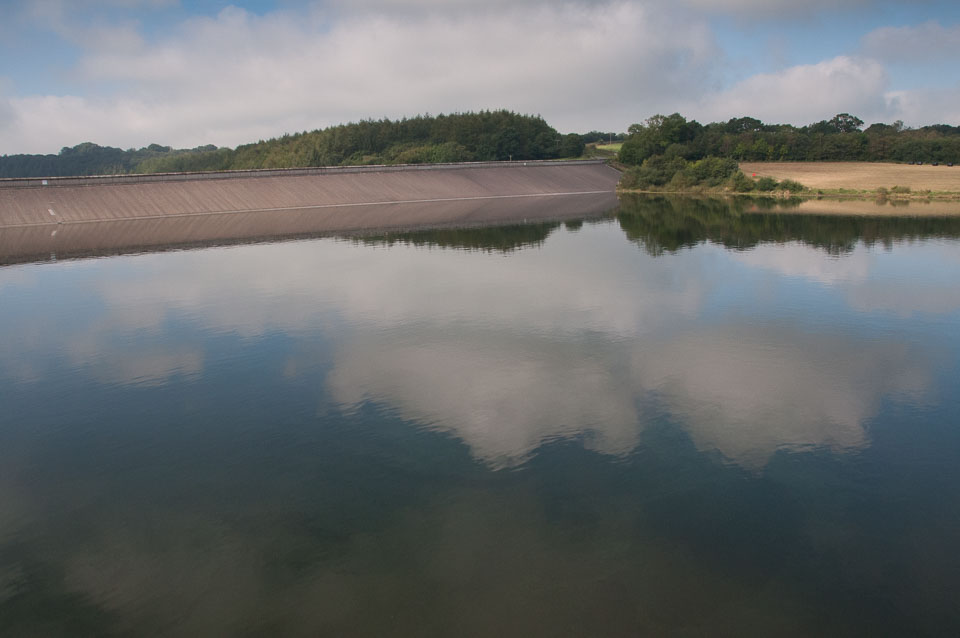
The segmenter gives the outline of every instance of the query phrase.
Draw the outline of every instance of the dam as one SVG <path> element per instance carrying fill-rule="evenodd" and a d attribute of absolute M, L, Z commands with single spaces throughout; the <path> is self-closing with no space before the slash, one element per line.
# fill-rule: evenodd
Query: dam
<path fill-rule="evenodd" d="M 0 180 L 0 263 L 145 250 L 168 246 L 178 247 L 285 237 L 569 219 L 601 215 L 616 205 L 615 188 L 621 174 L 601 161 L 580 160 L 564 162 L 544 161 L 388 166 L 332 167 L 216 172 Z"/>

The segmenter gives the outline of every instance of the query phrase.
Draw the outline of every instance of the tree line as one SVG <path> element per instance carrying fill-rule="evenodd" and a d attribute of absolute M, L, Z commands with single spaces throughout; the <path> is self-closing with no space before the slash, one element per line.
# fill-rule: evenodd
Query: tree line
<path fill-rule="evenodd" d="M 901 120 L 892 124 L 876 123 L 864 129 L 864 121 L 844 112 L 830 119 L 799 127 L 788 124 L 768 124 L 751 117 L 733 118 L 726 122 L 703 124 L 675 113 L 667 116 L 657 114 L 642 123 L 631 125 L 618 157 L 623 164 L 640 165 L 649 158 L 658 156 L 694 161 L 709 157 L 727 158 L 742 161 L 875 161 L 960 163 L 960 127 L 941 124 L 914 129 L 905 127 Z"/>
<path fill-rule="evenodd" d="M 194 171 L 375 164 L 426 163 L 470 161 L 554 159 L 581 156 L 584 150 L 584 137 L 577 134 L 562 135 L 539 116 L 523 115 L 506 110 L 495 110 L 398 119 L 364 120 L 242 145 L 235 149 L 206 146 L 190 149 L 175 149 L 155 144 L 139 149 L 125 150 L 88 143 L 62 149 L 57 155 L 5 155 L 0 158 L 0 177 L 24 177 Z"/>
<path fill-rule="evenodd" d="M 210 144 L 192 149 L 174 149 L 168 146 L 154 144 L 138 149 L 125 150 L 118 148 L 101 146 L 90 142 L 85 142 L 72 147 L 65 147 L 57 154 L 21 154 L 0 156 L 0 177 L 48 177 L 90 175 L 117 174 L 140 172 L 139 166 L 148 160 L 182 154 L 201 154 L 216 151 L 217 147 Z"/>
<path fill-rule="evenodd" d="M 891 124 L 875 123 L 864 129 L 864 121 L 847 113 L 805 126 L 765 123 L 749 116 L 704 125 L 678 114 L 654 116 L 630 127 L 625 135 L 595 131 L 584 134 L 561 134 L 539 116 L 521 115 L 505 109 L 397 119 L 366 120 L 283 136 L 230 149 L 208 145 L 186 150 L 157 144 L 126 150 L 89 143 L 63 148 L 58 155 L 0 155 L 0 177 L 29 177 L 321 166 L 567 158 L 583 155 L 585 144 L 624 140 L 618 158 L 623 164 L 640 166 L 650 158 L 664 158 L 647 173 L 654 182 L 659 181 L 665 165 L 686 167 L 710 157 L 742 161 L 837 161 L 960 162 L 960 127 L 941 124 L 912 129 L 898 121 Z M 689 182 L 704 170 L 706 166 L 688 169 L 682 179 Z M 715 169 L 721 165 L 711 165 L 707 181 L 716 181 Z"/>

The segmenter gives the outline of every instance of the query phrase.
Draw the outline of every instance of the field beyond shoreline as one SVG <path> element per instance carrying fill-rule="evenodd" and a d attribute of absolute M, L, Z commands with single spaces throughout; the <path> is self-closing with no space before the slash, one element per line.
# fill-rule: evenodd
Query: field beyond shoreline
<path fill-rule="evenodd" d="M 741 162 L 740 168 L 746 176 L 771 177 L 779 181 L 787 179 L 799 182 L 814 192 L 837 193 L 852 191 L 875 193 L 880 188 L 892 189 L 897 186 L 910 189 L 913 194 L 928 191 L 932 194 L 954 194 L 960 197 L 960 167 L 884 163 L 862 162 Z"/>

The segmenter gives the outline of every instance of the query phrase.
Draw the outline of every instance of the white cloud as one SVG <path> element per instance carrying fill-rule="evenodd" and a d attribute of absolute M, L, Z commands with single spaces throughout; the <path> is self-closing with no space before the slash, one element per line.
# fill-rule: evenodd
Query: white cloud
<path fill-rule="evenodd" d="M 886 69 L 878 62 L 871 59 L 840 56 L 817 64 L 793 66 L 777 72 L 754 75 L 723 91 L 709 95 L 688 107 L 688 111 L 707 121 L 720 121 L 747 114 L 768 122 L 807 123 L 827 119 L 840 112 L 855 113 L 869 121 L 884 121 L 889 113 L 889 104 L 885 95 L 890 85 Z"/>
<path fill-rule="evenodd" d="M 141 25 L 136 20 L 128 19 L 118 21 L 110 19 L 104 11 L 113 9 L 158 8 L 176 5 L 176 0 L 93 0 L 70 2 L 63 0 L 41 0 L 26 4 L 18 18 L 22 25 L 30 24 L 55 33 L 71 44 L 90 50 L 114 50 L 128 53 L 142 46 L 143 40 L 139 31 Z"/>
<path fill-rule="evenodd" d="M 934 21 L 929 21 L 919 25 L 899 27 L 883 27 L 875 30 L 863 37 L 861 44 L 865 53 L 873 58 L 889 62 L 949 62 L 951 65 L 960 53 L 960 25 L 945 27 Z"/>
<path fill-rule="evenodd" d="M 891 91 L 885 95 L 889 105 L 890 116 L 884 121 L 891 121 L 895 119 L 903 120 L 907 125 L 916 127 L 937 123 L 960 125 L 960 85 L 950 87 L 924 88 L 902 91 Z"/>
<path fill-rule="evenodd" d="M 791 0 L 648 0 L 637 4 L 670 6 L 685 8 L 709 14 L 730 15 L 751 19 L 762 19 L 787 16 L 807 16 L 827 8 L 834 12 L 879 4 L 878 0 L 812 0 L 802 3 Z M 346 12 L 384 12 L 411 13 L 415 12 L 448 13 L 470 11 L 501 11 L 504 7 L 556 5 L 552 0 L 334 0 L 328 4 Z M 612 4 L 617 0 L 568 0 L 564 3 L 592 7 Z"/>
<path fill-rule="evenodd" d="M 227 145 L 364 118 L 496 108 L 542 114 L 560 130 L 584 130 L 612 121 L 622 129 L 641 115 L 669 107 L 676 97 L 692 98 L 708 78 L 719 53 L 706 23 L 678 19 L 667 11 L 628 2 L 611 2 L 590 6 L 574 3 L 521 5 L 498 12 L 419 14 L 406 16 L 345 14 L 333 23 L 325 12 L 280 12 L 260 17 L 237 8 L 227 8 L 215 17 L 191 19 L 172 34 L 146 47 L 125 27 L 112 33 L 109 47 L 89 48 L 77 65 L 77 78 L 89 87 L 112 87 L 112 95 L 19 97 L 10 100 L 19 120 L 7 134 L 6 152 L 55 151 L 62 146 L 90 140 L 123 147 L 138 146 L 154 141 L 183 146 L 211 143 Z M 599 92 L 618 95 L 606 105 L 584 109 L 584 101 Z"/>
<path fill-rule="evenodd" d="M 17 128 L 19 117 L 17 111 L 11 103 L 9 99 L 0 94 L 0 133 L 5 141 L 7 138 L 7 132 Z M 0 155 L 12 152 L 7 146 L 5 142 L 0 142 Z"/>
<path fill-rule="evenodd" d="M 802 16 L 811 16 L 822 10 L 827 9 L 834 13 L 850 9 L 854 9 L 879 3 L 875 0 L 808 0 L 804 2 L 797 2 L 793 0 L 679 0 L 686 6 L 706 12 L 718 14 L 733 14 L 739 17 L 753 20 Z"/>
<path fill-rule="evenodd" d="M 63 146 L 89 141 L 127 148 L 158 142 L 186 148 L 206 143 L 228 146 L 359 119 L 496 108 L 540 114 L 563 132 L 598 128 L 622 130 L 656 112 L 680 112 L 706 122 L 751 114 L 770 122 L 810 123 L 846 110 L 872 122 L 902 119 L 910 125 L 960 121 L 956 106 L 960 88 L 901 91 L 891 85 L 883 62 L 946 57 L 957 50 L 957 29 L 932 22 L 914 27 L 880 28 L 862 39 L 859 57 L 844 56 L 749 77 L 728 88 L 723 83 L 725 59 L 710 19 L 734 17 L 739 23 L 800 18 L 825 19 L 825 11 L 858 10 L 885 3 L 872 0 L 794 2 L 750 0 L 567 0 L 562 2 L 489 0 L 380 0 L 313 3 L 258 15 L 229 5 L 214 17 L 194 17 L 170 29 L 144 35 L 145 9 L 172 5 L 166 0 L 92 0 L 80 4 L 48 0 L 23 9 L 32 27 L 49 29 L 83 51 L 69 73 L 73 93 L 12 97 L 0 106 L 2 152 L 55 152 Z"/>
<path fill-rule="evenodd" d="M 33 0 L 28 3 L 23 3 L 22 11 L 26 16 L 41 20 L 69 16 L 73 17 L 94 11 L 120 8 L 124 9 L 147 8 L 157 9 L 177 6 L 180 0 Z"/>

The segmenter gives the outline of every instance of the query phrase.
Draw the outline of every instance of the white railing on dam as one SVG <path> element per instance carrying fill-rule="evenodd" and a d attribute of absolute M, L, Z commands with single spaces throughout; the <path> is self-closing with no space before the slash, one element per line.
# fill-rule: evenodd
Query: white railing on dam
<path fill-rule="evenodd" d="M 606 159 L 588 159 L 584 160 L 531 160 L 417 164 L 336 166 L 318 167 L 283 168 L 188 172 L 56 177 L 0 178 L 0 188 L 32 188 L 72 186 L 213 180 L 222 179 L 303 176 L 338 174 L 469 169 L 487 168 L 592 165 L 605 163 Z"/>

